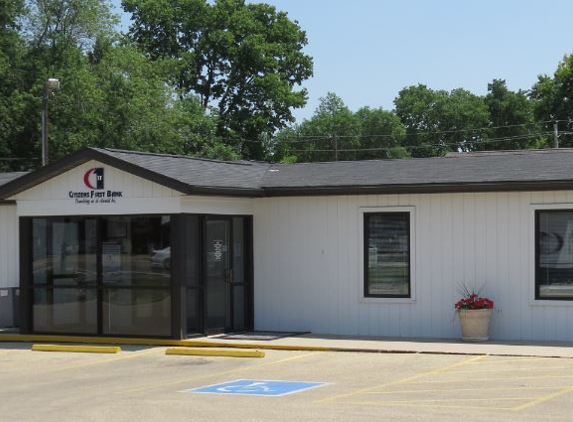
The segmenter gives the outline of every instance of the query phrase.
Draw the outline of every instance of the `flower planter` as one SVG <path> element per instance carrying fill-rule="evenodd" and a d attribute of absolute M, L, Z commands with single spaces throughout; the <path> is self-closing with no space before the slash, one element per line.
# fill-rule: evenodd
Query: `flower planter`
<path fill-rule="evenodd" d="M 463 341 L 472 341 L 477 342 L 489 340 L 489 327 L 492 311 L 492 309 L 477 309 L 473 310 L 465 309 L 458 309 L 457 311 L 461 327 Z"/>

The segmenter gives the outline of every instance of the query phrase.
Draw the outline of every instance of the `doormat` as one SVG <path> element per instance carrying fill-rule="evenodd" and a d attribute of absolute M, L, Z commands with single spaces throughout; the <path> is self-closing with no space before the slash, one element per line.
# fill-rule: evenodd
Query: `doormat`
<path fill-rule="evenodd" d="M 308 334 L 311 332 L 287 332 L 265 331 L 255 331 L 253 332 L 243 332 L 226 334 L 216 337 L 220 339 L 231 340 L 241 340 L 264 341 L 269 341 L 287 337 Z"/>

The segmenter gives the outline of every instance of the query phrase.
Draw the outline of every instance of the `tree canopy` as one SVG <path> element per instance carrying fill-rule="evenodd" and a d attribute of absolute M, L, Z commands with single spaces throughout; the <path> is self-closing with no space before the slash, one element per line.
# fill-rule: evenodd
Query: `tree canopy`
<path fill-rule="evenodd" d="M 0 125 L 0 170 L 30 169 L 39 165 L 41 108 L 44 85 L 49 77 L 61 80 L 61 88 L 49 97 L 50 125 L 50 157 L 55 159 L 85 146 L 106 147 L 186 154 L 223 158 L 239 158 L 238 151 L 227 144 L 217 134 L 218 116 L 203 109 L 197 96 L 190 95 L 180 98 L 176 87 L 168 83 L 170 64 L 160 60 L 152 60 L 135 45 L 114 30 L 118 18 L 111 12 L 110 2 L 98 0 L 31 0 L 26 3 L 16 0 L 0 0 Z"/>
<path fill-rule="evenodd" d="M 540 75 L 537 82 L 533 87 L 531 91 L 531 97 L 533 101 L 534 111 L 535 118 L 546 131 L 553 131 L 553 125 L 556 121 L 558 125 L 558 130 L 565 132 L 565 136 L 561 136 L 560 145 L 569 147 L 573 146 L 573 139 L 570 135 L 573 128 L 573 54 L 567 55 L 559 62 L 553 77 L 546 75 Z"/>
<path fill-rule="evenodd" d="M 556 127 L 560 146 L 573 146 L 573 55 L 565 55 L 552 75 L 540 75 L 531 90 L 511 90 L 504 79 L 492 79 L 484 96 L 459 88 L 449 90 L 435 89 L 421 84 L 404 87 L 395 97 L 393 110 L 358 105 L 354 111 L 334 92 L 325 93 L 311 117 L 295 123 L 292 110 L 305 106 L 308 94 L 301 84 L 313 75 L 313 60 L 305 51 L 308 36 L 298 23 L 271 5 L 243 0 L 123 0 L 124 10 L 133 15 L 129 34 L 121 34 L 109 0 L 0 0 L 0 171 L 33 169 L 40 164 L 41 115 L 44 86 L 49 77 L 61 80 L 61 89 L 49 96 L 51 160 L 86 146 L 120 148 L 228 159 L 242 158 L 289 162 L 442 156 L 450 152 L 551 147 Z"/>
<path fill-rule="evenodd" d="M 296 89 L 302 82 L 312 76 L 312 59 L 302 51 L 307 42 L 306 34 L 296 22 L 289 20 L 287 14 L 267 4 L 247 3 L 243 0 L 177 0 L 124 0 L 124 10 L 133 14 L 133 23 L 130 29 L 130 38 L 152 58 L 172 59 L 172 80 L 180 90 L 181 95 L 193 94 L 198 96 L 204 108 L 215 107 L 218 117 L 217 134 L 231 141 L 245 157 L 263 159 L 263 151 L 258 143 L 249 143 L 243 141 L 259 139 L 294 121 L 291 109 L 305 106 L 307 94 L 305 89 Z"/>

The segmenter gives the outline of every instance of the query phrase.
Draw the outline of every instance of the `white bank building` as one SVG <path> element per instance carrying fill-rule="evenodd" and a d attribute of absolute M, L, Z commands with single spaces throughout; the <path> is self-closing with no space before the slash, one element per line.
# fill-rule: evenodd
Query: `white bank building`
<path fill-rule="evenodd" d="M 18 314 L 12 319 L 22 333 L 183 338 L 196 334 L 252 330 L 297 331 L 336 335 L 435 338 L 452 338 L 460 336 L 454 309 L 460 284 L 482 287 L 482 292 L 495 302 L 490 338 L 502 340 L 573 341 L 573 149 L 457 154 L 441 158 L 293 164 L 272 164 L 241 161 L 227 162 L 130 151 L 87 148 L 31 173 L 0 173 L 0 291 L 18 291 Z"/>

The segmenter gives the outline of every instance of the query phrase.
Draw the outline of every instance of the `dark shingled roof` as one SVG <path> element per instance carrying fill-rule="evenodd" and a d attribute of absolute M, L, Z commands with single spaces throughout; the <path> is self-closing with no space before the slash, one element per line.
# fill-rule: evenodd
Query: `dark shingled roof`
<path fill-rule="evenodd" d="M 573 149 L 530 150 L 450 154 L 446 157 L 386 160 L 288 164 L 274 164 L 246 161 L 221 161 L 180 156 L 108 149 L 86 148 L 36 171 L 0 186 L 0 198 L 7 198 L 90 160 L 96 160 L 187 194 L 257 196 L 387 193 L 423 193 L 573 189 Z"/>
<path fill-rule="evenodd" d="M 121 160 L 127 161 L 151 171 L 179 181 L 191 186 L 206 188 L 218 188 L 255 189 L 260 188 L 260 182 L 264 174 L 270 165 L 266 163 L 262 163 L 243 161 L 221 161 L 197 158 L 186 156 L 159 154 L 108 149 L 93 149 L 95 150 Z"/>
<path fill-rule="evenodd" d="M 12 172 L 8 173 L 0 173 L 0 186 L 1 186 L 18 178 L 28 173 L 26 172 Z"/>
<path fill-rule="evenodd" d="M 544 183 L 558 181 L 573 181 L 573 149 L 560 149 L 558 150 L 530 150 L 497 152 L 449 154 L 445 157 L 338 162 L 274 165 L 264 178 L 263 185 L 266 189 L 276 190 L 297 188 L 354 187 L 372 187 L 376 186 L 393 187 L 417 186 L 462 185 L 528 183 Z"/>
<path fill-rule="evenodd" d="M 0 187 L 8 183 L 13 181 L 26 174 L 28 174 L 25 172 L 11 172 L 7 173 L 0 173 Z M 0 205 L 5 204 L 10 204 L 13 202 L 8 201 L 4 201 L 0 195 Z"/>

